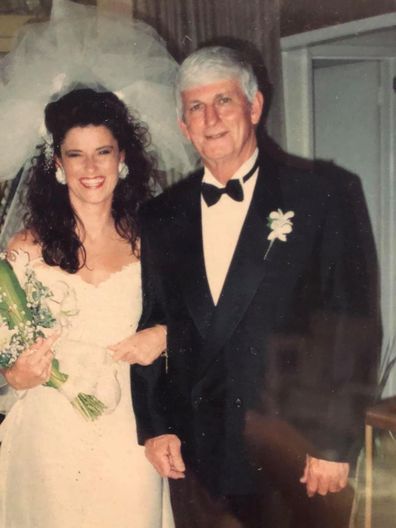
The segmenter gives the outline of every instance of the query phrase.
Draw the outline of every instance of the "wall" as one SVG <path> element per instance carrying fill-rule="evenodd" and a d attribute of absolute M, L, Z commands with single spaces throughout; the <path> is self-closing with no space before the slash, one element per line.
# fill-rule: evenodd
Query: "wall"
<path fill-rule="evenodd" d="M 280 0 L 281 4 L 281 35 L 285 36 L 293 34 L 360 19 L 392 12 L 396 12 L 396 0 Z"/>

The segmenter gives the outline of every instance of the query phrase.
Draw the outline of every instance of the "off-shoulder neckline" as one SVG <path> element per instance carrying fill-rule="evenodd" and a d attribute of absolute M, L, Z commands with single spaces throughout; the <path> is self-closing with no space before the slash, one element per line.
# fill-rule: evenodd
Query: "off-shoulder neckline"
<path fill-rule="evenodd" d="M 50 266 L 44 263 L 42 256 L 36 256 L 38 257 L 29 258 L 28 264 L 33 267 L 35 263 L 43 263 L 50 270 L 56 272 L 60 274 L 68 277 L 72 277 L 78 280 L 83 284 L 90 288 L 97 289 L 108 282 L 115 277 L 123 273 L 127 270 L 131 269 L 135 267 L 139 270 L 140 260 L 135 260 L 122 266 L 119 269 L 109 273 L 105 278 L 97 283 L 92 283 L 84 279 L 76 273 L 75 274 L 66 272 L 57 266 Z"/>

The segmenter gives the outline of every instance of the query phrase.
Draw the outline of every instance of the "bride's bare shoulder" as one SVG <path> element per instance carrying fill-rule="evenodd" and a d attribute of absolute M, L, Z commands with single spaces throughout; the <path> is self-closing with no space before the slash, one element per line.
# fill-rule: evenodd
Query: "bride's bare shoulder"
<path fill-rule="evenodd" d="M 14 251 L 22 251 L 27 252 L 31 260 L 41 256 L 41 246 L 36 240 L 32 233 L 28 230 L 22 230 L 14 235 L 10 240 L 7 247 L 7 253 L 10 253 Z"/>

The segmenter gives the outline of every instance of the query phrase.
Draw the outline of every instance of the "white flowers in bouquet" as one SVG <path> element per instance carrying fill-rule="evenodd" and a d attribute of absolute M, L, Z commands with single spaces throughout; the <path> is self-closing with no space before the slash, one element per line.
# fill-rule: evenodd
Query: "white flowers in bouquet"
<path fill-rule="evenodd" d="M 10 343 L 13 336 L 13 331 L 11 331 L 7 324 L 3 323 L 1 324 L 0 325 L 0 350 L 2 350 L 6 348 L 9 344 Z"/>

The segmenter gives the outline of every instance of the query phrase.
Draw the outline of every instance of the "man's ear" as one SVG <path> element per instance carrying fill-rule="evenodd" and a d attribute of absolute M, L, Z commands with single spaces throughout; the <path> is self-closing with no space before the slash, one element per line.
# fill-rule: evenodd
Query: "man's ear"
<path fill-rule="evenodd" d="M 125 150 L 121 150 L 120 153 L 120 162 L 124 162 L 125 160 Z"/>
<path fill-rule="evenodd" d="M 178 125 L 181 131 L 185 138 L 191 141 L 190 132 L 189 134 L 188 128 L 186 124 L 182 119 L 178 119 Z"/>
<path fill-rule="evenodd" d="M 251 121 L 253 125 L 257 125 L 259 122 L 263 111 L 264 105 L 264 97 L 261 91 L 258 90 L 255 95 L 251 104 L 250 112 L 251 116 Z"/>
<path fill-rule="evenodd" d="M 61 160 L 60 157 L 59 157 L 55 155 L 54 158 L 55 164 L 57 168 L 59 168 L 57 167 L 63 168 L 63 165 Z"/>

